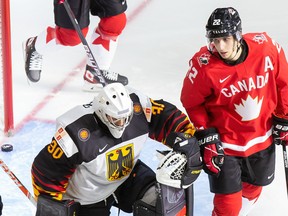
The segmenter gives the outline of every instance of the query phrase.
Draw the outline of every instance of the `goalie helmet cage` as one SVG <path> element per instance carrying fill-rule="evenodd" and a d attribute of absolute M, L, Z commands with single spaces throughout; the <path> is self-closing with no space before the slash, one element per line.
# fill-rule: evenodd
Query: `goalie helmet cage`
<path fill-rule="evenodd" d="M 1 59 L 0 63 L 1 69 L 0 73 L 1 78 L 0 83 L 0 109 L 1 113 L 0 120 L 1 120 L 0 124 L 1 128 L 0 128 L 4 135 L 10 136 L 14 127 L 13 113 L 12 80 L 12 71 L 11 48 L 11 40 L 10 17 L 10 0 L 1 0 L 0 11 L 0 41 Z"/>

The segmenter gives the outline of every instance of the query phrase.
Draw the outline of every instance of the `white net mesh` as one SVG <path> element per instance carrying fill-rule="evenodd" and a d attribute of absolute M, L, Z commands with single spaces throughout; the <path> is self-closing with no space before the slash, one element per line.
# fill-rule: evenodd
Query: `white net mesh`
<path fill-rule="evenodd" d="M 166 165 L 166 169 L 169 170 L 170 176 L 171 179 L 175 180 L 179 180 L 181 179 L 185 169 L 185 167 L 187 160 L 185 156 L 180 153 L 172 152 L 172 155 L 163 163 Z"/>

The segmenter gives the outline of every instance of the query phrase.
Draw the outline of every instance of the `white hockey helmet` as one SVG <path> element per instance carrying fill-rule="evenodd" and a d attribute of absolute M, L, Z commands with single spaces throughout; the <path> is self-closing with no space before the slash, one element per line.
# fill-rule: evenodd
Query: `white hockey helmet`
<path fill-rule="evenodd" d="M 120 138 L 122 135 L 126 127 L 130 122 L 132 118 L 133 112 L 133 103 L 126 88 L 120 83 L 112 83 L 105 86 L 93 100 L 93 107 L 96 114 L 101 120 L 108 128 L 112 135 L 116 138 Z"/>

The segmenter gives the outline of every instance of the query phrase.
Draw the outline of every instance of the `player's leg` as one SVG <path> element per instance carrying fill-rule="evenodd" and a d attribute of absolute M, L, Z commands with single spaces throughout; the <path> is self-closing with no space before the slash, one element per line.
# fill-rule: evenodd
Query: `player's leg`
<path fill-rule="evenodd" d="M 63 4 L 59 4 L 58 0 L 54 0 L 54 16 L 56 27 L 46 27 L 48 28 L 36 37 L 32 37 L 27 40 L 23 44 L 25 63 L 25 68 L 26 74 L 29 80 L 33 82 L 38 82 L 40 79 L 40 74 L 42 70 L 42 66 L 43 56 L 49 52 L 55 52 L 62 48 L 66 46 L 73 46 L 78 45 L 81 41 L 75 29 L 68 16 Z M 89 1 L 68 1 L 76 18 L 85 37 L 88 31 L 89 19 L 89 13 L 90 5 Z"/>
<path fill-rule="evenodd" d="M 241 210 L 239 214 L 239 216 L 247 216 L 250 211 L 251 211 L 259 197 L 262 191 L 262 186 L 258 186 L 252 185 L 248 183 L 243 182 L 242 197 L 242 205 Z"/>
<path fill-rule="evenodd" d="M 212 213 L 213 216 L 217 215 L 218 216 L 238 216 L 242 203 L 242 196 L 241 165 L 241 159 L 231 156 L 225 156 L 225 161 L 221 169 L 220 175 L 218 177 L 209 175 L 210 188 L 211 192 L 215 194 L 213 202 L 214 206 Z"/>
<path fill-rule="evenodd" d="M 92 216 L 97 215 L 106 216 L 110 216 L 111 214 L 110 210 L 112 206 L 112 205 L 115 201 L 113 194 L 106 199 L 100 202 L 94 204 L 86 205 L 81 205 L 78 216 Z"/>
<path fill-rule="evenodd" d="M 222 216 L 230 216 L 247 215 L 261 194 L 262 187 L 271 183 L 274 179 L 275 165 L 275 145 L 272 144 L 271 146 L 264 150 L 254 154 L 246 158 L 239 159 L 230 156 L 226 156 L 224 165 L 221 168 L 221 172 L 219 178 L 213 177 L 210 176 L 211 191 L 215 193 L 213 215 Z"/>
<path fill-rule="evenodd" d="M 154 171 L 146 165 L 141 161 L 138 161 L 128 179 L 116 190 L 115 194 L 117 198 L 117 202 L 113 204 L 124 212 L 131 213 L 136 216 L 149 216 L 154 215 L 173 216 L 177 215 L 180 216 L 186 214 L 185 207 L 185 193 L 184 189 L 180 189 L 167 186 L 156 182 L 156 177 Z"/>
<path fill-rule="evenodd" d="M 138 216 L 149 216 L 154 215 L 173 216 L 177 215 L 178 216 L 182 216 L 186 215 L 186 203 L 185 190 L 183 189 L 176 188 L 165 185 L 158 183 L 156 183 L 147 190 L 144 194 L 142 198 L 136 201 L 133 206 L 133 215 Z"/>
<path fill-rule="evenodd" d="M 215 194 L 213 201 L 214 207 L 213 211 L 212 212 L 212 216 L 238 216 L 241 208 L 242 202 L 242 191 L 239 191 L 235 193 L 225 194 Z"/>
<path fill-rule="evenodd" d="M 89 45 L 91 50 L 104 77 L 107 83 L 120 82 L 124 85 L 128 85 L 128 79 L 124 76 L 109 70 L 117 48 L 119 35 L 121 34 L 126 25 L 126 17 L 125 12 L 127 8 L 126 1 L 96 0 L 91 0 L 91 15 L 100 17 L 100 21 L 93 31 L 90 41 Z M 87 71 L 84 75 L 84 80 L 86 80 L 87 87 L 84 86 L 84 90 L 90 91 L 94 90 L 92 84 L 96 84 L 95 87 L 96 88 L 102 85 L 99 82 L 97 86 L 97 79 L 92 75 L 90 71 L 92 70 L 91 63 L 87 59 L 87 66 L 86 71 Z"/>
<path fill-rule="evenodd" d="M 266 149 L 265 149 L 248 157 L 246 160 L 243 160 L 243 164 L 242 181 L 243 179 L 242 206 L 241 211 L 239 215 L 246 216 L 252 209 L 255 205 L 262 191 L 262 187 L 270 184 L 274 180 L 275 166 L 275 145 L 273 144 Z"/>
<path fill-rule="evenodd" d="M 128 179 L 115 191 L 115 195 L 117 198 L 117 202 L 114 203 L 114 205 L 125 212 L 130 213 L 132 213 L 133 209 L 134 202 L 139 199 L 141 199 L 149 188 L 154 186 L 156 181 L 156 177 L 154 171 L 150 168 L 144 163 L 140 160 L 138 160 L 133 169 Z M 153 197 L 151 198 L 156 200 L 155 196 Z M 153 202 L 153 200 L 150 201 Z"/>

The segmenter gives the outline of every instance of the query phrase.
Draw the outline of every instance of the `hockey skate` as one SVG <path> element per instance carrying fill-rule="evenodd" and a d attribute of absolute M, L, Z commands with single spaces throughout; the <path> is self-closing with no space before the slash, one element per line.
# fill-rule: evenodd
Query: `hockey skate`
<path fill-rule="evenodd" d="M 31 82 L 38 82 L 40 79 L 40 75 L 42 68 L 42 55 L 41 55 L 36 51 L 35 46 L 36 38 L 38 37 L 32 37 L 27 40 L 28 41 L 23 42 L 24 59 L 25 63 L 25 68 L 26 74 L 28 78 Z"/>
<path fill-rule="evenodd" d="M 96 92 L 100 90 L 103 87 L 98 77 L 93 74 L 94 69 L 91 66 L 87 65 L 86 64 L 86 69 L 83 77 L 84 79 L 84 83 L 83 90 L 86 91 Z M 101 73 L 107 84 L 113 83 L 116 82 L 122 83 L 123 85 L 127 85 L 128 83 L 128 78 L 117 73 L 106 70 L 100 70 Z"/>

